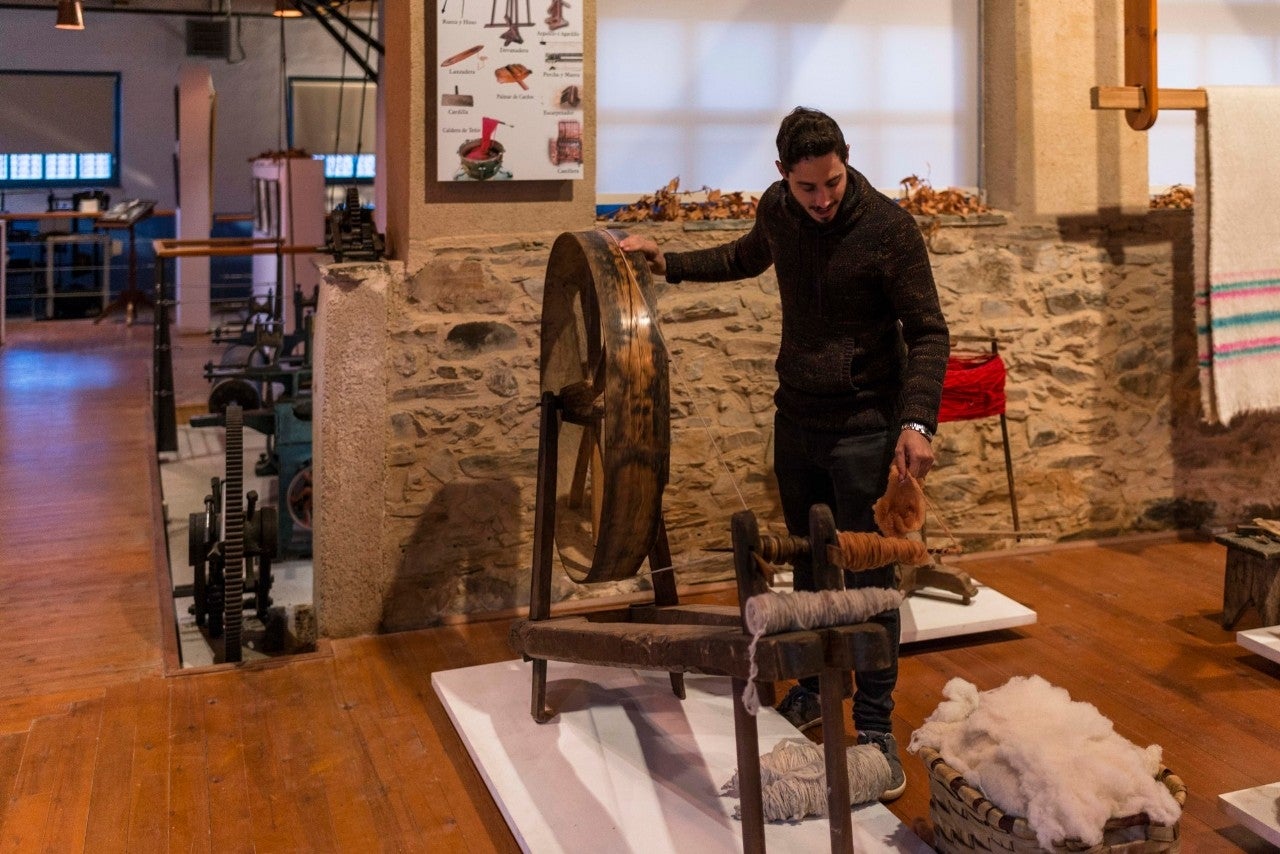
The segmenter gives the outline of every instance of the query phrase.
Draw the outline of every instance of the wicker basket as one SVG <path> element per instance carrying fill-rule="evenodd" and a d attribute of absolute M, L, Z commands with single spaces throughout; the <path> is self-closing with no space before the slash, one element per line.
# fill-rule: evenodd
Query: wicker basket
<path fill-rule="evenodd" d="M 1046 854 L 1046 849 L 1040 846 L 1033 830 L 1024 818 L 1006 814 L 988 800 L 934 750 L 922 746 L 917 753 L 928 769 L 930 786 L 930 812 L 935 834 L 934 845 L 939 852 L 1016 852 L 1020 854 Z M 1179 822 L 1170 825 L 1152 824 L 1145 814 L 1109 820 L 1104 827 L 1103 842 L 1092 846 L 1069 840 L 1054 844 L 1048 851 L 1054 854 L 1153 854 L 1180 851 Z M 1185 803 L 1186 789 L 1182 780 L 1164 767 L 1156 778 L 1166 786 L 1180 806 Z"/>

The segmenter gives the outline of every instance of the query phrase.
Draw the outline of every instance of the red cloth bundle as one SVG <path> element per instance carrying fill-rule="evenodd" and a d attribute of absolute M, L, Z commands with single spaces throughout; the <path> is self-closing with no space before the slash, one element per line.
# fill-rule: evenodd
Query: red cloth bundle
<path fill-rule="evenodd" d="M 969 420 L 1003 414 L 1006 406 L 1005 384 L 1006 368 L 998 353 L 950 356 L 944 380 L 938 422 Z"/>

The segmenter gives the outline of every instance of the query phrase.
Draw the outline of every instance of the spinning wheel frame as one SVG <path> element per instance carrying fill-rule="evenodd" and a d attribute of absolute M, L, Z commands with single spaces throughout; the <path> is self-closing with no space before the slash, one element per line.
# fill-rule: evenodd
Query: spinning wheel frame
<path fill-rule="evenodd" d="M 660 528 L 662 492 L 668 480 L 670 446 L 668 356 L 647 300 L 653 286 L 643 256 L 634 252 L 634 264 L 618 246 L 619 233 L 604 230 L 561 234 L 553 246 L 546 273 L 541 332 L 541 390 L 557 396 L 563 422 L 558 444 L 555 540 L 564 567 L 573 580 L 585 583 L 618 580 L 634 576 L 654 545 Z"/>

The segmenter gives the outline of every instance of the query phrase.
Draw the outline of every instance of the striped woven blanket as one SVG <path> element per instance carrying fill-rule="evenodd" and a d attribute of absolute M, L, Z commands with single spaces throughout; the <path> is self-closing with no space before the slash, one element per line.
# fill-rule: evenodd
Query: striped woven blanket
<path fill-rule="evenodd" d="M 1276 139 L 1280 134 L 1280 87 L 1208 87 L 1208 107 L 1197 115 L 1196 198 L 1194 215 L 1196 314 L 1203 418 L 1208 422 L 1227 424 L 1240 413 L 1280 409 L 1280 172 L 1274 165 Z"/>

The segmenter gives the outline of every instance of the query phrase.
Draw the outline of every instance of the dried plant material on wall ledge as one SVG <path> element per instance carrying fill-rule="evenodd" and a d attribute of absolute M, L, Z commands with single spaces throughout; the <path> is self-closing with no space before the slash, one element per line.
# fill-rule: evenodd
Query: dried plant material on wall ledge
<path fill-rule="evenodd" d="M 927 180 L 911 175 L 900 181 L 904 194 L 898 201 L 901 206 L 913 214 L 919 216 L 963 216 L 988 213 L 992 210 L 975 195 L 956 188 L 950 188 L 943 190 L 935 190 Z"/>
<path fill-rule="evenodd" d="M 1150 209 L 1191 209 L 1194 205 L 1194 189 L 1183 185 L 1173 185 L 1167 192 L 1151 196 Z"/>
<path fill-rule="evenodd" d="M 607 221 L 624 222 L 667 221 L 699 221 L 741 219 L 755 219 L 757 199 L 745 196 L 742 192 L 724 193 L 719 190 L 704 187 L 699 191 L 679 191 L 679 177 L 672 179 L 666 187 L 658 190 L 651 196 L 647 195 L 632 204 L 624 206 L 602 218 Z M 704 201 L 694 201 L 692 196 L 704 196 Z"/>
<path fill-rule="evenodd" d="M 666 187 L 598 218 L 602 221 L 630 223 L 647 222 L 747 220 L 755 218 L 758 200 L 741 192 L 725 193 L 719 190 L 704 187 L 696 191 L 679 191 L 679 177 L 672 179 Z M 919 217 L 979 217 L 977 224 L 986 224 L 993 209 L 981 201 L 977 195 L 955 188 L 936 190 L 925 180 L 913 175 L 901 180 L 904 195 L 896 201 L 905 209 Z M 998 217 L 997 222 L 1004 222 L 1003 217 Z"/>
<path fill-rule="evenodd" d="M 247 159 L 249 163 L 259 159 L 266 160 L 297 159 L 309 159 L 313 156 L 306 149 L 299 147 L 291 147 L 281 150 L 267 150 Z"/>

